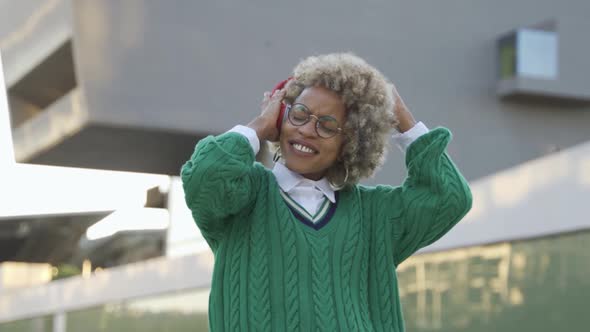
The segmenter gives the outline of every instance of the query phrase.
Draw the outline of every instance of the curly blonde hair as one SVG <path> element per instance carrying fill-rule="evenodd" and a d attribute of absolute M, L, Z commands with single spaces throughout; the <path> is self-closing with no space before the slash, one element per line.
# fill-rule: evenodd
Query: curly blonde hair
<path fill-rule="evenodd" d="M 340 188 L 350 184 L 357 184 L 360 179 L 373 176 L 375 172 L 384 162 L 389 140 L 387 135 L 392 129 L 396 121 L 392 112 L 394 104 L 392 87 L 383 74 L 360 58 L 350 53 L 337 53 L 317 56 L 311 56 L 303 60 L 294 68 L 293 77 L 286 87 L 285 101 L 292 104 L 306 87 L 321 86 L 337 93 L 342 99 L 346 108 L 346 121 L 343 127 L 344 140 L 340 155 L 336 163 L 327 170 L 326 177 L 334 186 Z"/>

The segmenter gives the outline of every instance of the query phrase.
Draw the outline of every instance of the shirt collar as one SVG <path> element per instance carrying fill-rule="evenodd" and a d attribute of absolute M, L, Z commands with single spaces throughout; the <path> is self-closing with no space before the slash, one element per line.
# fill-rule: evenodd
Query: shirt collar
<path fill-rule="evenodd" d="M 297 186 L 301 184 L 308 183 L 314 186 L 320 190 L 332 203 L 335 203 L 335 194 L 333 188 L 325 177 L 317 181 L 310 180 L 305 178 L 301 175 L 288 169 L 283 163 L 277 162 L 274 166 L 272 171 L 279 185 L 283 191 L 287 193 Z"/>

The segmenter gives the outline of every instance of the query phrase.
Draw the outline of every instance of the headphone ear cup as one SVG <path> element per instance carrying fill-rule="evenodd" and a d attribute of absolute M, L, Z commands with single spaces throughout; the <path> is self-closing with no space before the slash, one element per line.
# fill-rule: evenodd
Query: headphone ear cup
<path fill-rule="evenodd" d="M 279 116 L 277 118 L 276 127 L 280 133 L 281 128 L 284 121 L 286 106 L 283 102 L 281 104 L 279 112 Z M 287 78 L 287 79 L 280 82 L 274 87 L 271 93 L 271 96 L 277 90 L 283 89 L 287 83 L 288 81 L 292 79 L 292 77 Z"/>

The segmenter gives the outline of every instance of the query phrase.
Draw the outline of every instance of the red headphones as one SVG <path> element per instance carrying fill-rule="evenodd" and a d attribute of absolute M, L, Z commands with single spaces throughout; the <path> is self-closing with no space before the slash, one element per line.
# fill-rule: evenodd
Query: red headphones
<path fill-rule="evenodd" d="M 283 121 L 284 121 L 286 106 L 285 104 L 281 102 L 280 111 L 279 110 L 279 115 L 277 118 L 276 126 L 279 131 L 280 132 Z M 271 95 L 275 93 L 275 91 L 279 90 L 284 88 L 288 81 L 292 79 L 292 77 L 290 77 L 278 83 L 273 89 L 271 93 Z"/>

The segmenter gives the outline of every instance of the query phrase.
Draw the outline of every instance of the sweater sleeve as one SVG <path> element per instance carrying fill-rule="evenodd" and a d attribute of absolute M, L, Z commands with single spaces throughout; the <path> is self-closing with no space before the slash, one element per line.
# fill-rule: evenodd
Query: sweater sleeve
<path fill-rule="evenodd" d="M 445 234 L 467 214 L 472 205 L 472 196 L 468 183 L 454 164 L 446 152 L 446 148 L 452 137 L 448 129 L 439 127 L 420 137 L 409 146 L 406 157 L 407 176 L 402 185 L 400 195 L 401 199 L 402 213 L 399 223 L 393 227 L 394 262 L 396 266 L 418 250 L 436 241 Z"/>
<path fill-rule="evenodd" d="M 247 138 L 238 133 L 230 132 L 217 136 L 209 136 L 199 141 L 191 157 L 181 168 L 181 178 L 185 195 L 185 200 L 192 213 L 194 220 L 212 249 L 216 248 L 223 237 L 229 221 L 232 217 L 253 206 L 256 199 L 256 180 L 254 165 L 254 154 Z"/>
<path fill-rule="evenodd" d="M 436 128 L 421 136 L 409 145 L 406 155 L 407 176 L 401 186 L 380 185 L 374 188 L 360 186 L 361 191 L 370 201 L 368 213 L 377 225 L 378 237 L 384 236 L 392 253 L 394 265 L 398 265 L 418 250 L 436 241 L 446 233 L 467 214 L 472 204 L 471 192 L 467 182 L 447 154 L 446 148 L 451 139 L 451 134 L 447 128 Z"/>

